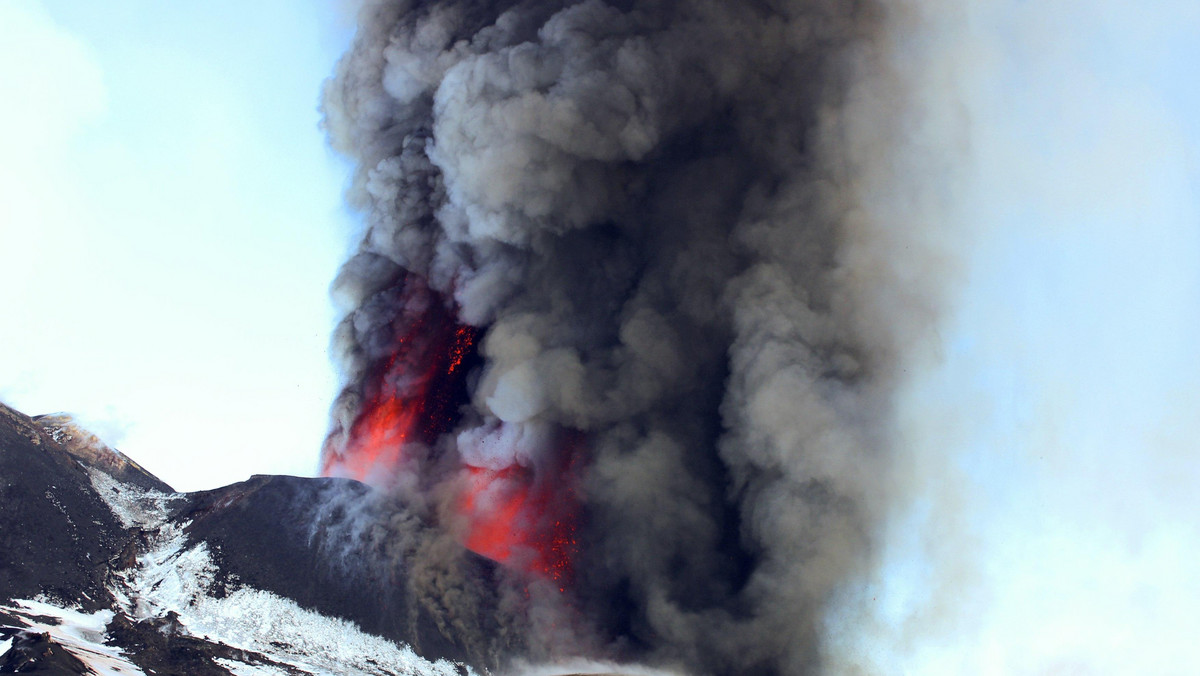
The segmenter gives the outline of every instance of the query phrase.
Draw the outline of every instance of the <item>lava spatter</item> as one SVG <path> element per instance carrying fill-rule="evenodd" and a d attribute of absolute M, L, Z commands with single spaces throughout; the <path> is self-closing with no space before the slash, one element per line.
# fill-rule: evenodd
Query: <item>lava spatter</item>
<path fill-rule="evenodd" d="M 478 328 L 457 321 L 455 310 L 415 275 L 406 275 L 397 286 L 404 310 L 394 319 L 391 353 L 372 367 L 363 389 L 363 406 L 350 428 L 344 448 L 326 454 L 322 474 L 353 478 L 379 486 L 388 486 L 399 472 L 412 470 L 406 450 L 413 442 L 432 446 L 442 436 L 452 432 L 461 420 L 460 408 L 469 401 L 465 382 L 475 357 Z M 455 504 L 465 526 L 461 537 L 465 548 L 507 566 L 553 580 L 563 589 L 571 576 L 575 542 L 576 498 L 570 473 L 538 471 L 515 464 L 497 469 L 463 463 L 461 467 L 461 492 Z M 566 468 L 579 443 L 570 439 L 549 454 L 560 459 L 556 464 Z"/>
<path fill-rule="evenodd" d="M 501 563 L 554 581 L 562 592 L 571 581 L 577 544 L 576 535 L 579 502 L 574 472 L 567 466 L 541 472 L 517 465 L 496 469 L 467 465 L 464 469 L 464 489 L 459 502 L 459 511 L 466 521 L 465 546 L 476 553 Z M 571 462 L 578 444 L 565 442 L 558 450 L 564 466 Z"/>
<path fill-rule="evenodd" d="M 432 444 L 458 422 L 458 408 L 465 400 L 465 363 L 474 352 L 477 328 L 457 323 L 454 311 L 417 276 L 407 275 L 401 285 L 405 310 L 393 321 L 392 353 L 368 369 L 369 375 L 363 387 L 363 406 L 351 426 L 345 448 L 326 453 L 322 469 L 322 475 L 348 477 L 375 484 L 386 484 L 389 476 L 405 462 L 404 447 L 413 442 Z"/>

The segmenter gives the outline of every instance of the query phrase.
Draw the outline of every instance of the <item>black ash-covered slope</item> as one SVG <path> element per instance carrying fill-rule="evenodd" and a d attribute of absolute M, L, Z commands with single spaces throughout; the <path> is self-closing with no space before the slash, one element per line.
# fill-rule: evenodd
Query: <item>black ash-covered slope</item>
<path fill-rule="evenodd" d="M 66 448 L 32 419 L 0 403 L 0 599 L 33 598 L 40 595 L 71 602 L 88 611 L 108 607 L 105 585 L 109 571 L 120 564 L 120 555 L 132 539 L 94 488 L 86 470 Z"/>
<path fill-rule="evenodd" d="M 231 674 L 222 661 L 275 667 L 285 673 L 309 673 L 295 657 L 304 650 L 321 653 L 320 641 L 337 642 L 337 636 L 304 637 L 305 647 L 281 644 L 297 639 L 280 634 L 277 646 L 258 651 L 194 632 L 162 599 L 164 587 L 198 585 L 182 603 L 215 603 L 249 591 L 316 614 L 307 618 L 341 618 L 367 633 L 413 647 L 423 658 L 454 660 L 441 665 L 451 673 L 465 672 L 465 664 L 495 664 L 497 646 L 466 645 L 454 632 L 462 621 L 414 604 L 405 584 L 406 570 L 361 563 L 385 559 L 366 554 L 387 544 L 358 524 L 372 523 L 370 489 L 350 480 L 265 476 L 210 491 L 182 495 L 63 416 L 29 417 L 0 403 L 0 654 L 0 674 L 22 666 L 44 673 L 69 673 L 70 655 L 86 655 L 87 649 L 58 642 L 41 628 L 62 623 L 64 618 L 44 617 L 49 606 L 103 621 L 102 636 L 132 664 L 148 673 Z M 345 667 L 345 673 L 426 673 L 420 666 L 390 665 L 370 656 Z M 487 562 L 475 561 L 481 575 L 489 575 Z"/>
<path fill-rule="evenodd" d="M 493 664 L 500 655 L 486 645 L 467 644 L 453 632 L 453 624 L 460 621 L 487 622 L 487 618 L 452 618 L 434 614 L 429 607 L 413 603 L 406 567 L 379 553 L 386 545 L 387 532 L 363 528 L 379 522 L 382 512 L 370 498 L 371 489 L 355 480 L 258 475 L 239 483 L 213 490 L 190 494 L 174 519 L 191 522 L 187 529 L 188 543 L 206 542 L 218 567 L 217 580 L 224 584 L 242 584 L 282 596 L 325 615 L 351 620 L 367 632 L 411 645 L 425 657 L 464 660 L 476 664 Z M 494 564 L 476 556 L 469 558 L 481 578 L 491 575 Z"/>

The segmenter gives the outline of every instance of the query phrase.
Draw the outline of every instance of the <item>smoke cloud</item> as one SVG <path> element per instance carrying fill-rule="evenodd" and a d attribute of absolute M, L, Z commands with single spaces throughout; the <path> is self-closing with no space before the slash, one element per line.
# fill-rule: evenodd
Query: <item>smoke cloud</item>
<path fill-rule="evenodd" d="M 897 45 L 883 27 L 910 21 L 906 7 L 839 1 L 475 2 L 372 2 L 363 11 L 358 37 L 326 90 L 326 120 L 333 145 L 358 163 L 350 198 L 367 218 L 361 244 L 333 286 L 347 313 L 334 341 L 346 382 L 326 449 L 326 467 L 348 467 L 374 381 L 415 325 L 412 303 L 441 303 L 479 331 L 478 354 L 458 423 L 448 434 L 409 445 L 425 460 L 384 463 L 385 482 L 435 502 L 428 516 L 448 523 L 446 466 L 455 460 L 483 469 L 523 468 L 542 482 L 565 482 L 580 507 L 571 589 L 560 593 L 523 582 L 528 602 L 507 619 L 532 659 L 582 654 L 680 667 L 693 673 L 811 673 L 827 660 L 821 637 L 826 610 L 841 588 L 867 572 L 888 457 L 893 395 L 908 354 L 923 345 L 938 311 L 945 267 L 936 249 L 940 196 L 907 177 L 938 172 L 923 144 L 943 143 L 924 126 L 892 62 Z M 585 440 L 562 470 L 563 429 Z M 387 375 L 392 390 L 412 388 Z M 412 292 L 417 279 L 432 293 Z"/>
<path fill-rule="evenodd" d="M 1142 317 L 1154 325 L 1195 298 L 1194 263 L 1169 256 L 1172 284 L 1131 275 L 1137 294 L 1102 284 L 1104 265 L 1074 269 L 1047 251 L 1087 252 L 1089 218 L 1137 258 L 1122 270 L 1142 270 L 1164 251 L 1121 229 L 1129 219 L 1165 223 L 1161 241 L 1196 248 L 1178 227 L 1189 188 L 1136 176 L 1179 177 L 1186 163 L 1160 162 L 1185 135 L 1152 96 L 1139 105 L 1111 106 L 1140 71 L 1111 80 L 1078 60 L 1110 44 L 1118 60 L 1156 43 L 1173 21 L 1124 21 L 1116 3 L 1100 3 L 1096 18 L 1076 2 L 1052 11 L 1004 2 L 689 1 L 477 2 L 371 2 L 363 10 L 358 37 L 326 90 L 326 121 L 333 145 L 357 163 L 349 200 L 366 215 L 361 242 L 333 286 L 346 314 L 333 343 L 345 378 L 325 451 L 326 468 L 388 486 L 437 546 L 420 546 L 430 582 L 416 590 L 449 617 L 468 617 L 484 585 L 469 575 L 463 547 L 509 565 L 499 573 L 495 611 L 505 651 L 535 661 L 581 656 L 696 674 L 864 673 L 1096 668 L 1115 663 L 1080 656 L 1081 638 L 1001 659 L 988 646 L 1020 653 L 1041 607 L 1028 598 L 1060 589 L 1083 608 L 1087 590 L 1145 562 L 1156 604 L 1179 582 L 1167 568 L 1173 552 L 1195 551 L 1195 525 L 1171 498 L 1152 499 L 1162 476 L 1095 442 L 1101 420 L 1145 420 L 1147 415 L 1104 398 L 1101 372 L 1163 404 L 1163 444 L 1120 427 L 1149 463 L 1195 477 L 1196 460 L 1182 452 L 1179 408 L 1134 374 L 1166 367 L 1153 360 L 1113 371 L 1100 362 L 1136 350 L 1132 336 L 1081 350 L 1120 315 L 1062 312 L 1102 287 L 1132 306 L 1157 298 Z M 500 515 L 533 505 L 554 515 L 553 554 L 514 553 L 472 526 L 471 508 Z M 1135 483 L 1135 502 L 1112 529 L 1083 520 L 1112 478 L 1080 469 L 1108 457 Z M 415 431 L 377 453 L 377 423 L 409 419 L 379 401 L 390 398 L 423 406 Z M 1135 606 L 1129 591 L 1093 617 L 1159 617 Z M 1144 557 L 1115 553 L 1112 542 L 1149 531 Z M 1053 287 L 1054 273 L 1080 280 L 1040 305 L 1023 301 Z M 1084 547 L 1064 546 L 1083 523 L 1096 528 Z M 1045 334 L 1058 315 L 1091 327 Z M 1083 585 L 1046 579 L 1033 560 L 1064 579 L 1082 570 Z M 1056 351 L 1009 352 L 1009 345 L 1056 345 Z M 1197 392 L 1194 368 L 1172 391 Z M 1065 627 L 1072 614 L 1055 607 L 1054 627 Z M 1032 419 L 1043 433 L 1012 433 Z M 1027 401 L 1005 409 L 1000 392 Z"/>

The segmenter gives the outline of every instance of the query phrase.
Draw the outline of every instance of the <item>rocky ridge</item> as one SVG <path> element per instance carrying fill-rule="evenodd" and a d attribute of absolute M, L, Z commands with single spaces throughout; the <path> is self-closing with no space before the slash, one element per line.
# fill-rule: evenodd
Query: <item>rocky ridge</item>
<path fill-rule="evenodd" d="M 128 674 L 268 674 L 459 675 L 478 672 L 468 665 L 486 664 L 489 657 L 459 638 L 446 634 L 431 615 L 407 598 L 402 583 L 353 564 L 365 544 L 345 539 L 345 525 L 368 487 L 349 480 L 262 476 L 211 491 L 181 494 L 62 415 L 29 417 L 0 403 L 0 673 Z"/>

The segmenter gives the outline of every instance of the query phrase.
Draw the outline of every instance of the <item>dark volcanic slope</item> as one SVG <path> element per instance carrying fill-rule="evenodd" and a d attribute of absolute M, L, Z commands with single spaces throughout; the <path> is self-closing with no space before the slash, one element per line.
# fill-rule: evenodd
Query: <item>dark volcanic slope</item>
<path fill-rule="evenodd" d="M 471 646 L 442 631 L 428 609 L 414 602 L 400 564 L 388 565 L 372 550 L 381 543 L 361 532 L 350 509 L 371 510 L 371 501 L 362 499 L 371 489 L 355 480 L 258 475 L 250 480 L 210 491 L 188 494 L 186 506 L 174 516 L 177 521 L 192 521 L 187 530 L 190 542 L 207 542 L 226 582 L 234 575 L 237 582 L 280 595 L 322 614 L 351 620 L 368 632 L 412 645 L 422 656 L 480 663 L 490 663 L 485 646 Z M 491 563 L 473 556 L 472 560 L 485 575 Z M 362 523 L 378 523 L 378 516 Z"/>
<path fill-rule="evenodd" d="M 134 608 L 117 596 L 140 593 L 133 582 L 148 551 L 161 551 L 165 541 L 183 532 L 179 552 L 202 548 L 215 570 L 202 595 L 220 599 L 246 587 L 272 593 L 325 616 L 349 620 L 368 633 L 413 646 L 422 657 L 472 664 L 495 664 L 496 646 L 467 645 L 448 619 L 413 601 L 407 582 L 408 562 L 396 558 L 391 533 L 361 529 L 360 524 L 379 524 L 378 515 L 362 513 L 387 506 L 369 498 L 370 488 L 351 480 L 264 476 L 210 491 L 182 495 L 63 416 L 28 417 L 0 403 L 0 607 L 0 643 L 15 637 L 24 624 L 16 599 L 40 599 L 58 607 L 115 612 L 105 631 L 135 665 L 158 673 L 229 674 L 214 658 L 239 660 L 248 664 L 272 664 L 270 656 L 191 636 L 171 611 Z M 16 664 L 40 639 L 33 632 L 0 658 Z M 493 573 L 488 562 L 468 556 L 462 563 L 482 579 Z M 369 673 L 391 673 L 384 664 Z M 489 622 L 483 608 L 476 623 Z"/>
<path fill-rule="evenodd" d="M 0 600 L 34 597 L 41 594 L 94 611 L 111 605 L 105 584 L 110 570 L 132 537 L 116 520 L 106 503 L 99 497 L 81 463 L 28 417 L 0 403 Z"/>

